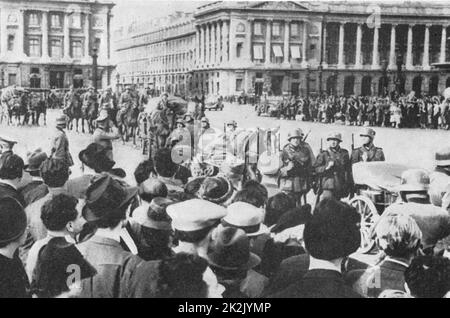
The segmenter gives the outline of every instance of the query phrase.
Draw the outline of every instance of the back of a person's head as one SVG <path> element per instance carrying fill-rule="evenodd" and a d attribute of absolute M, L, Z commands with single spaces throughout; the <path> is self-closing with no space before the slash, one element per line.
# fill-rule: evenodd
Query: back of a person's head
<path fill-rule="evenodd" d="M 288 195 L 282 192 L 281 192 L 269 198 L 267 204 L 266 208 L 265 225 L 269 226 L 269 227 L 277 223 L 279 219 L 282 215 L 295 207 L 295 201 Z"/>
<path fill-rule="evenodd" d="M 49 200 L 45 202 L 41 208 L 41 219 L 43 223 L 47 230 L 54 231 L 60 231 L 64 230 L 68 222 L 76 220 L 78 215 L 78 212 L 76 208 L 78 201 L 75 197 L 69 195 L 63 194 L 58 194 L 53 197 Z"/>
<path fill-rule="evenodd" d="M 419 227 L 413 218 L 407 215 L 401 214 L 391 215 L 383 216 L 375 228 L 377 243 L 378 247 L 387 255 L 391 257 L 405 258 L 409 258 L 414 256 L 419 248 L 422 237 L 422 233 Z"/>
<path fill-rule="evenodd" d="M 178 166 L 172 159 L 171 150 L 168 148 L 161 148 L 155 153 L 154 160 L 154 164 L 155 170 L 157 174 L 163 177 L 173 177 L 177 171 L 178 170 Z"/>
<path fill-rule="evenodd" d="M 232 203 L 237 202 L 243 202 L 248 203 L 256 207 L 261 208 L 265 206 L 266 200 L 264 196 L 258 191 L 256 191 L 253 189 L 244 189 L 239 191 L 238 191 L 232 201 Z"/>
<path fill-rule="evenodd" d="M 52 188 L 58 188 L 63 187 L 69 178 L 69 168 L 65 161 L 60 159 L 51 158 L 44 161 L 41 165 L 40 169 L 42 178 L 45 184 Z"/>
<path fill-rule="evenodd" d="M 22 158 L 15 154 L 6 153 L 0 156 L 0 179 L 13 180 L 18 178 L 22 178 L 24 166 L 24 162 Z"/>
<path fill-rule="evenodd" d="M 207 268 L 207 261 L 196 255 L 183 253 L 179 253 L 171 258 L 162 261 L 160 269 L 161 278 L 166 288 L 166 296 L 173 298 L 202 298 L 206 297 L 207 291 L 207 286 L 203 279 L 203 275 Z"/>
<path fill-rule="evenodd" d="M 137 185 L 139 185 L 143 182 L 149 178 L 151 173 L 154 172 L 154 165 L 152 160 L 146 160 L 139 163 L 134 172 L 134 175 Z"/>
<path fill-rule="evenodd" d="M 251 180 L 246 181 L 243 186 L 242 189 L 253 190 L 261 194 L 265 199 L 267 202 L 268 196 L 268 191 L 266 187 L 256 180 L 251 179 Z"/>
<path fill-rule="evenodd" d="M 411 264 L 405 272 L 405 280 L 412 296 L 418 298 L 443 298 L 450 290 L 450 260 L 441 256 L 418 256 L 412 260 Z"/>

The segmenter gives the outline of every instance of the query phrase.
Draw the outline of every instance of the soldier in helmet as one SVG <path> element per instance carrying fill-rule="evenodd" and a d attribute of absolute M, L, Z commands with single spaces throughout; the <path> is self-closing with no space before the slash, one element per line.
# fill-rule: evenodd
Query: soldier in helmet
<path fill-rule="evenodd" d="M 313 164 L 315 157 L 309 144 L 304 141 L 304 135 L 301 129 L 294 129 L 288 133 L 288 143 L 284 146 L 281 157 L 282 158 L 283 166 L 280 170 L 280 175 L 278 183 L 280 190 L 286 193 L 295 199 L 297 206 L 301 206 L 301 198 L 303 197 L 306 205 L 306 195 L 311 189 L 310 184 Z"/>
<path fill-rule="evenodd" d="M 314 164 L 315 171 L 319 179 L 319 190 L 318 197 L 322 194 L 322 198 L 329 197 L 333 197 L 339 200 L 343 198 L 353 194 L 354 190 L 354 184 L 350 159 L 348 151 L 340 147 L 340 143 L 342 142 L 342 134 L 335 132 L 329 134 L 327 138 L 328 148 L 320 153 L 319 153 Z"/>
<path fill-rule="evenodd" d="M 362 146 L 354 150 L 351 157 L 352 164 L 363 161 L 365 162 L 380 161 L 385 161 L 384 153 L 382 148 L 376 147 L 373 142 L 376 134 L 374 130 L 370 128 L 365 128 L 361 131 L 360 136 L 362 140 Z"/>
<path fill-rule="evenodd" d="M 388 207 L 384 212 L 382 216 L 405 214 L 411 216 L 416 222 L 422 232 L 422 248 L 425 253 L 433 253 L 433 249 L 438 241 L 450 235 L 450 216 L 446 210 L 431 204 L 428 192 L 430 184 L 429 174 L 425 171 L 420 169 L 411 169 L 404 172 L 401 177 L 401 183 L 398 189 L 401 198 L 401 202 L 397 202 Z"/>

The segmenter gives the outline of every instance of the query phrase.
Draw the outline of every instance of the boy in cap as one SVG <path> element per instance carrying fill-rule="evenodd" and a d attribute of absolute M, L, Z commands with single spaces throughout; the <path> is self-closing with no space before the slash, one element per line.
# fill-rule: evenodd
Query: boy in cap
<path fill-rule="evenodd" d="M 269 298 L 359 298 L 361 297 L 345 284 L 341 271 L 342 261 L 357 250 L 360 245 L 361 236 L 359 226 L 360 216 L 354 208 L 346 204 L 331 198 L 325 198 L 317 205 L 311 218 L 305 225 L 304 234 L 304 239 L 305 247 L 309 255 L 309 269 L 301 280 L 290 284 L 286 289 L 274 295 Z"/>
<path fill-rule="evenodd" d="M 381 161 L 385 161 L 384 153 L 382 148 L 376 147 L 373 143 L 376 134 L 374 130 L 370 128 L 364 128 L 360 135 L 362 142 L 362 146 L 353 150 L 351 157 L 352 164 L 362 161 L 364 162 Z"/>
<path fill-rule="evenodd" d="M 354 184 L 351 163 L 348 151 L 340 147 L 340 143 L 342 142 L 342 134 L 334 132 L 328 135 L 327 139 L 328 145 L 327 149 L 319 153 L 313 166 L 319 179 L 319 190 L 317 194 L 318 198 L 321 196 L 322 198 L 333 197 L 339 200 L 350 195 L 354 192 Z"/>
<path fill-rule="evenodd" d="M 133 272 L 136 267 L 142 260 L 137 256 L 124 250 L 120 244 L 121 238 L 122 230 L 126 223 L 127 213 L 128 208 L 131 202 L 138 192 L 136 188 L 126 188 L 109 176 L 103 176 L 98 179 L 88 188 L 86 196 L 86 204 L 83 209 L 83 216 L 87 222 L 97 228 L 96 232 L 90 239 L 79 244 L 78 248 L 84 257 L 95 269 L 98 273 L 94 277 L 82 280 L 81 286 L 80 297 L 87 298 L 117 298 L 121 294 L 124 282 Z"/>
<path fill-rule="evenodd" d="M 22 206 L 14 199 L 10 197 L 0 198 L 0 298 L 26 298 L 30 297 L 29 290 L 29 283 L 22 263 L 17 256 L 17 249 L 24 243 L 26 238 L 27 218 Z"/>
<path fill-rule="evenodd" d="M 25 203 L 23 197 L 18 189 L 20 185 L 23 176 L 24 164 L 23 160 L 18 156 L 14 154 L 8 153 L 0 155 L 0 198 L 9 196 L 15 199 L 25 208 Z"/>
<path fill-rule="evenodd" d="M 67 165 L 69 167 L 73 166 L 74 164 L 69 148 L 69 141 L 67 136 L 64 130 L 67 125 L 67 115 L 62 115 L 56 119 L 56 129 L 54 135 L 52 139 L 50 150 L 50 157 L 53 158 L 63 160 Z"/>
<path fill-rule="evenodd" d="M 40 149 L 37 149 L 36 151 L 28 155 L 28 163 L 25 167 L 24 171 L 29 173 L 32 179 L 30 183 L 20 189 L 20 192 L 24 199 L 26 206 L 44 197 L 48 192 L 48 187 L 44 183 L 41 177 L 40 172 L 40 166 L 47 158 L 48 160 L 47 154 Z"/>

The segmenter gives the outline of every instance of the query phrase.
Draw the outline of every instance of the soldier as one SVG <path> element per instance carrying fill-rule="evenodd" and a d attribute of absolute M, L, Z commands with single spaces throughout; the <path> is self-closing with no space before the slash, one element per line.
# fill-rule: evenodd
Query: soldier
<path fill-rule="evenodd" d="M 109 159 L 113 160 L 113 151 L 112 140 L 120 139 L 120 135 L 117 129 L 113 125 L 111 121 L 108 116 L 107 110 L 101 110 L 99 116 L 96 120 L 97 124 L 97 127 L 94 132 L 93 137 L 93 142 L 98 144 L 104 147 L 107 151 L 106 155 Z M 110 133 L 110 128 L 112 130 Z"/>
<path fill-rule="evenodd" d="M 64 130 L 66 128 L 68 119 L 66 115 L 63 115 L 56 119 L 56 132 L 51 144 L 51 158 L 59 159 L 63 160 L 68 167 L 74 166 L 74 164 L 69 148 L 69 141 L 67 136 Z"/>
<path fill-rule="evenodd" d="M 362 146 L 354 150 L 353 150 L 351 158 L 352 164 L 363 161 L 365 162 L 380 161 L 385 161 L 384 153 L 382 148 L 376 147 L 373 143 L 375 135 L 376 134 L 374 130 L 370 128 L 364 128 L 360 135 L 362 142 Z"/>
<path fill-rule="evenodd" d="M 225 136 L 227 151 L 232 154 L 235 155 L 237 154 L 237 130 L 237 122 L 234 120 L 232 120 L 226 123 L 226 129 Z"/>
<path fill-rule="evenodd" d="M 179 143 L 191 147 L 191 136 L 189 131 L 186 127 L 185 122 L 181 119 L 177 119 L 176 122 L 176 127 L 169 136 L 166 142 L 166 147 L 172 147 Z"/>
<path fill-rule="evenodd" d="M 340 143 L 342 142 L 342 134 L 334 132 L 328 135 L 327 139 L 328 145 L 328 149 L 319 153 L 314 164 L 315 171 L 318 175 L 319 179 L 319 185 L 318 198 L 321 194 L 324 198 L 329 197 L 333 197 L 339 200 L 349 195 L 352 195 L 354 191 L 354 185 L 351 166 L 351 163 L 348 151 L 340 147 Z"/>
<path fill-rule="evenodd" d="M 448 206 L 443 207 L 442 200 L 444 196 L 449 197 L 450 189 L 450 147 L 446 147 L 436 152 L 435 156 L 436 162 L 436 167 L 434 171 L 430 174 L 430 187 L 429 192 L 431 203 L 436 206 L 441 207 L 448 208 Z"/>
<path fill-rule="evenodd" d="M 285 192 L 293 198 L 296 202 L 297 206 L 301 206 L 301 200 L 302 196 L 306 205 L 306 195 L 310 190 L 310 178 L 315 157 L 311 148 L 310 145 L 303 140 L 304 135 L 301 129 L 295 129 L 288 133 L 288 143 L 284 146 L 281 157 L 283 162 L 283 166 L 280 170 L 280 177 L 278 181 L 278 185 L 281 191 Z"/>
<path fill-rule="evenodd" d="M 109 86 L 101 95 L 99 100 L 99 104 L 101 108 L 107 110 L 110 119 L 114 120 L 115 118 L 116 103 L 114 94 L 112 92 L 112 88 Z"/>
<path fill-rule="evenodd" d="M 163 93 L 161 96 L 161 100 L 158 103 L 157 108 L 161 110 L 164 110 L 168 108 L 168 95 L 167 93 Z"/>
<path fill-rule="evenodd" d="M 73 85 L 72 84 L 69 88 L 69 90 L 64 96 L 64 101 L 63 112 L 66 113 L 68 109 L 69 109 L 77 95 L 74 89 Z"/>

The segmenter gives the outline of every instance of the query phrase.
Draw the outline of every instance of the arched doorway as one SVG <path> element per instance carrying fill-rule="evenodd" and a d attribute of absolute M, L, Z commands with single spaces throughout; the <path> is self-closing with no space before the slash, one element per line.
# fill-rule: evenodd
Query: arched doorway
<path fill-rule="evenodd" d="M 331 75 L 327 80 L 327 94 L 330 95 L 335 95 L 336 93 L 336 83 L 337 85 L 336 77 L 335 75 Z"/>
<path fill-rule="evenodd" d="M 422 93 L 421 88 L 422 90 L 422 77 L 420 76 L 416 76 L 413 80 L 412 86 L 412 90 L 415 92 L 415 96 L 418 97 L 420 97 Z"/>
<path fill-rule="evenodd" d="M 386 77 L 381 76 L 378 82 L 378 95 L 383 96 L 387 96 L 389 92 L 389 79 L 386 75 Z"/>
<path fill-rule="evenodd" d="M 344 80 L 344 96 L 354 95 L 354 84 L 355 80 L 354 76 L 346 76 Z"/>
<path fill-rule="evenodd" d="M 370 76 L 366 76 L 362 78 L 361 91 L 361 95 L 364 96 L 370 96 L 371 94 L 372 89 L 371 88 L 372 83 L 372 79 Z"/>
<path fill-rule="evenodd" d="M 428 94 L 431 96 L 439 95 L 438 94 L 439 78 L 438 76 L 434 76 L 430 78 L 429 85 L 429 90 Z"/>

